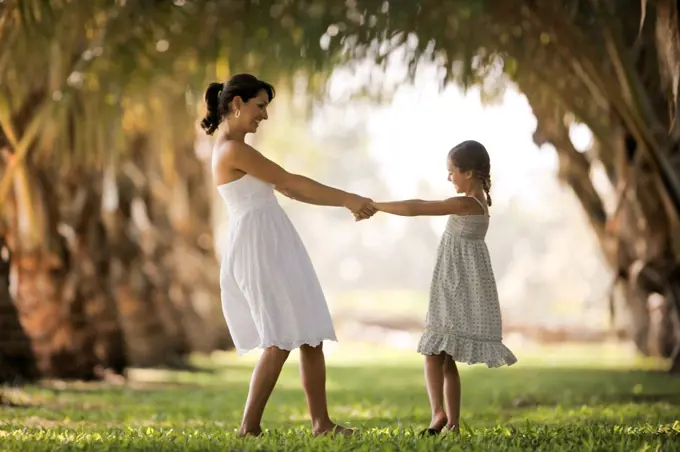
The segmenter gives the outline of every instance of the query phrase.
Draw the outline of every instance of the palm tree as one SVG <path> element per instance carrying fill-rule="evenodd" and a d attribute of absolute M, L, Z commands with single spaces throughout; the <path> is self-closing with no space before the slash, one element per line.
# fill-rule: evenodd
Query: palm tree
<path fill-rule="evenodd" d="M 103 368 L 121 369 L 125 365 L 180 364 L 187 351 L 229 346 L 219 311 L 217 271 L 212 244 L 210 191 L 204 163 L 195 152 L 195 120 L 205 82 L 245 69 L 273 80 L 293 81 L 301 74 L 311 92 L 320 91 L 332 65 L 369 58 L 383 64 L 392 49 L 405 48 L 412 75 L 420 61 L 433 60 L 442 66 L 441 83 L 481 84 L 486 95 L 498 94 L 505 80 L 513 80 L 527 96 L 538 119 L 535 141 L 554 144 L 560 158 L 560 177 L 574 188 L 633 312 L 636 342 L 643 353 L 649 349 L 648 295 L 657 292 L 665 296 L 668 314 L 662 349 L 678 366 L 678 278 L 680 190 L 678 152 L 678 19 L 676 2 L 660 0 L 641 5 L 631 0 L 526 0 L 519 4 L 502 0 L 439 2 L 428 0 L 398 3 L 380 0 L 285 2 L 228 1 L 126 2 L 55 0 L 7 0 L 0 4 L 0 208 L 3 264 L 0 268 L 0 300 L 0 323 L 15 327 L 0 330 L 1 360 L 14 366 L 7 379 L 22 375 L 93 377 Z M 617 210 L 608 213 L 588 176 L 592 162 L 601 162 L 620 194 Z M 594 147 L 584 153 L 577 152 L 568 137 L 569 126 L 583 122 L 595 133 Z M 28 343 L 38 372 L 31 372 L 32 359 L 21 359 Z"/>
<path fill-rule="evenodd" d="M 213 280 L 195 277 L 170 260 L 208 267 L 217 265 L 204 230 L 195 231 L 172 222 L 168 217 L 168 206 L 177 196 L 157 190 L 171 178 L 180 180 L 173 187 L 184 187 L 184 196 L 201 194 L 203 177 L 196 175 L 197 156 L 191 154 L 193 135 L 161 136 L 159 143 L 149 139 L 154 125 L 142 122 L 127 126 L 139 116 L 148 117 L 164 106 L 142 103 L 143 88 L 152 84 L 154 71 L 167 74 L 173 61 L 163 51 L 158 39 L 191 14 L 167 2 L 150 7 L 129 2 L 124 7 L 102 1 L 85 4 L 68 1 L 5 2 L 1 9 L 0 32 L 4 43 L 0 73 L 0 146 L 4 159 L 0 191 L 5 259 L 12 290 L 3 292 L 2 306 L 15 305 L 16 312 L 2 312 L 9 318 L 16 315 L 31 346 L 39 374 L 46 376 L 92 378 L 104 367 L 119 371 L 126 365 L 176 364 L 194 346 L 204 349 L 230 345 L 223 328 L 217 328 L 219 305 L 212 300 L 200 316 L 187 296 L 207 285 L 206 293 L 218 294 Z M 172 240 L 183 227 L 184 243 L 200 238 L 204 251 L 178 256 Z M 182 214 L 201 224 L 210 224 L 210 211 L 200 204 L 189 204 L 189 211 Z M 182 150 L 182 164 L 161 168 L 160 155 L 172 155 L 175 147 Z M 186 332 L 198 322 L 211 324 L 198 330 L 207 334 L 189 339 Z M 186 104 L 175 113 L 187 122 L 183 130 L 192 130 Z M 30 369 L 23 365 L 15 371 L 19 376 Z M 170 149 L 156 152 L 174 138 Z M 165 106 L 178 99 L 175 91 Z M 159 221 L 150 224 L 150 216 Z"/>
<path fill-rule="evenodd" d="M 18 326 L 30 348 L 40 376 L 94 378 L 108 368 L 118 371 L 129 365 L 184 365 L 183 359 L 189 351 L 232 347 L 220 309 L 217 264 L 212 243 L 210 190 L 205 165 L 194 149 L 196 112 L 201 103 L 200 93 L 209 79 L 225 78 L 236 66 L 273 77 L 312 67 L 322 73 L 321 51 L 314 57 L 278 60 L 281 53 L 300 53 L 301 36 L 286 16 L 273 28 L 255 3 L 230 1 L 162 2 L 93 2 L 23 0 L 0 3 L 0 34 L 4 47 L 0 63 L 0 150 L 3 157 L 0 181 L 0 206 L 4 257 L 3 279 L 12 283 L 0 293 L 3 321 Z M 13 377 L 33 375 L 26 361 L 14 360 Z M 247 30 L 243 25 L 259 23 L 264 27 Z"/>
<path fill-rule="evenodd" d="M 673 357 L 673 370 L 680 367 L 680 152 L 680 123 L 677 119 L 680 72 L 680 39 L 677 2 L 666 0 L 647 2 L 600 0 L 528 0 L 521 3 L 489 0 L 484 2 L 414 2 L 391 9 L 392 3 L 356 2 L 357 20 L 346 20 L 343 29 L 331 41 L 330 50 L 348 47 L 349 58 L 367 55 L 383 64 L 390 47 L 406 46 L 412 77 L 419 62 L 431 60 L 441 66 L 442 83 L 480 84 L 487 95 L 498 94 L 500 81 L 511 79 L 525 93 L 538 120 L 535 142 L 553 144 L 559 156 L 561 178 L 573 188 L 585 211 L 631 311 L 636 344 L 644 354 L 650 351 L 650 340 L 663 342 L 662 355 Z M 601 162 L 619 194 L 615 211 L 607 212 L 589 177 L 592 163 Z M 653 292 L 664 295 L 668 319 L 659 338 L 650 338 L 648 299 Z M 586 124 L 595 135 L 593 147 L 584 153 L 578 152 L 569 137 L 569 128 L 578 122 Z M 363 26 L 368 17 L 374 26 Z"/>

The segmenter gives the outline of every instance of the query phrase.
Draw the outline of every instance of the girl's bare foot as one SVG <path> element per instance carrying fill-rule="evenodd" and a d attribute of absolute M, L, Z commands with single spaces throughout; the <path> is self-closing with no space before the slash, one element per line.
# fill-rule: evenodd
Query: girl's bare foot
<path fill-rule="evenodd" d="M 460 430 L 459 425 L 455 424 L 447 424 L 445 428 L 444 429 L 445 431 L 449 432 L 460 435 Z"/>
<path fill-rule="evenodd" d="M 331 424 L 319 427 L 320 428 L 313 428 L 312 432 L 314 436 L 331 435 L 336 435 L 351 436 L 357 433 L 357 430 L 349 428 L 339 425 L 331 423 Z"/>
<path fill-rule="evenodd" d="M 447 418 L 445 412 L 438 412 L 433 415 L 429 427 L 426 429 L 421 431 L 419 435 L 422 436 L 431 436 L 439 434 L 444 428 L 447 424 Z"/>
<path fill-rule="evenodd" d="M 433 430 L 440 431 L 447 425 L 447 418 L 445 412 L 435 413 L 432 417 L 431 422 L 429 428 Z"/>

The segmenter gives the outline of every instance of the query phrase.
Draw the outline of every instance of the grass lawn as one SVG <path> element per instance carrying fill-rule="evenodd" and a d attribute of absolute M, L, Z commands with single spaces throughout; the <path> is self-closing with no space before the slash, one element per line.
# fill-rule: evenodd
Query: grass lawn
<path fill-rule="evenodd" d="M 429 412 L 423 383 L 421 358 L 417 354 L 368 346 L 344 346 L 328 352 L 328 386 L 332 417 L 337 421 L 363 429 L 358 439 L 311 437 L 305 402 L 298 378 L 295 354 L 287 365 L 267 409 L 263 426 L 270 431 L 262 438 L 239 439 L 235 435 L 246 395 L 251 366 L 257 356 L 240 358 L 230 353 L 195 359 L 202 372 L 132 371 L 130 381 L 123 385 L 47 382 L 36 386 L 2 389 L 6 406 L 0 406 L 0 450 L 42 451 L 63 450 L 261 450 L 366 450 L 446 450 L 641 451 L 680 450 L 680 380 L 655 369 L 655 363 L 636 361 L 612 348 L 559 347 L 519 355 L 520 365 L 502 369 L 461 366 L 463 386 L 463 429 L 461 437 L 418 438 L 413 434 L 428 424 Z"/>

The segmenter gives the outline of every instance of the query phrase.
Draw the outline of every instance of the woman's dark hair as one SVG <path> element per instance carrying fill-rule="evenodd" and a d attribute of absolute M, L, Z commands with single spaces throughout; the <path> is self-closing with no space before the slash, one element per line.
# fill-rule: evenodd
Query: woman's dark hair
<path fill-rule="evenodd" d="M 493 204 L 490 196 L 491 183 L 490 172 L 490 157 L 485 147 L 479 142 L 472 140 L 468 140 L 460 143 L 449 151 L 448 157 L 452 164 L 458 168 L 461 172 L 472 171 L 480 180 L 487 199 L 487 203 L 490 207 Z"/>
<path fill-rule="evenodd" d="M 253 75 L 244 73 L 234 75 L 225 83 L 214 82 L 209 84 L 204 97 L 207 109 L 207 113 L 200 125 L 208 135 L 212 135 L 229 112 L 230 104 L 236 96 L 240 96 L 245 103 L 258 95 L 260 91 L 265 90 L 271 103 L 275 95 L 275 91 L 272 85 L 264 81 L 260 80 Z"/>

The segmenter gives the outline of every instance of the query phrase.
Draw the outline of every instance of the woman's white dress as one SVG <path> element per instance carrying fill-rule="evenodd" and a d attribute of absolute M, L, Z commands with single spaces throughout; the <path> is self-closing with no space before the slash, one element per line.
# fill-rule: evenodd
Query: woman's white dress
<path fill-rule="evenodd" d="M 337 340 L 326 300 L 308 253 L 298 233 L 276 198 L 273 186 L 247 174 L 240 179 L 217 187 L 228 209 L 228 231 L 222 257 L 220 276 L 222 308 L 237 352 L 241 355 L 253 349 L 274 346 L 286 350 L 291 350 L 305 344 L 316 346 L 327 340 Z"/>

